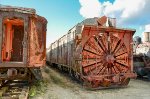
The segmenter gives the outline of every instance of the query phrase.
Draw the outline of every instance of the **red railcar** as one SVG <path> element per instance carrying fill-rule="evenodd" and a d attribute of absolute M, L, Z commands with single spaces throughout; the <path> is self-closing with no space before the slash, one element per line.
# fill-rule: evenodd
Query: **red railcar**
<path fill-rule="evenodd" d="M 46 53 L 46 30 L 47 20 L 43 17 L 37 15 L 35 9 L 18 7 L 6 6 L 0 5 L 0 78 L 1 80 L 16 79 L 30 78 L 30 74 L 29 71 L 32 71 L 33 74 L 34 69 L 37 69 L 45 65 Z"/>
<path fill-rule="evenodd" d="M 115 27 L 115 19 L 108 18 L 104 16 L 105 17 L 99 18 L 101 19 L 97 18 L 87 19 L 82 22 L 78 24 L 68 31 L 68 33 L 50 45 L 49 49 L 47 51 L 47 59 L 48 63 L 50 63 L 54 64 L 60 68 L 68 70 L 70 74 L 74 76 L 84 82 L 85 85 L 92 88 L 103 88 L 120 86 L 124 86 L 128 85 L 130 78 L 133 78 L 137 76 L 133 73 L 132 44 L 132 37 L 135 31 L 135 30 L 119 28 Z"/>

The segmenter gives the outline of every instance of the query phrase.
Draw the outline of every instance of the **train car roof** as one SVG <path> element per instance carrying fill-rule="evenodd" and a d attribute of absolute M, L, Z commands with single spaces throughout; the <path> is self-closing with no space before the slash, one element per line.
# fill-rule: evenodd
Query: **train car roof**
<path fill-rule="evenodd" d="M 93 28 L 91 29 L 94 30 L 98 30 L 96 29 L 109 32 L 118 32 L 118 31 L 122 32 L 126 31 L 127 32 L 135 32 L 133 34 L 137 31 L 134 29 L 125 28 L 113 27 L 108 27 L 104 26 L 96 27 L 92 25 L 83 25 L 82 28 L 82 32 L 84 28 L 89 29 Z"/>
<path fill-rule="evenodd" d="M 98 23 L 99 18 L 97 17 L 93 17 L 95 18 L 88 18 L 79 23 L 69 30 L 70 31 L 74 28 L 78 26 L 86 26 L 84 25 L 89 26 L 94 26 L 92 25 L 96 26 L 94 25 L 99 26 Z M 135 29 L 129 28 L 117 27 L 117 26 L 113 28 L 115 28 L 120 30 L 124 30 L 137 31 Z M 106 28 L 110 28 L 110 26 L 102 26 L 100 27 Z"/>
<path fill-rule="evenodd" d="M 42 20 L 42 22 L 47 23 L 47 20 L 43 17 L 39 15 L 36 14 L 36 10 L 32 8 L 27 8 L 14 6 L 2 5 L 0 3 L 0 12 L 16 12 L 25 14 L 34 15 L 38 17 L 38 18 Z"/>
<path fill-rule="evenodd" d="M 2 5 L 0 5 L 0 11 L 11 11 L 23 13 L 30 14 L 36 14 L 36 10 L 32 8 L 27 8 L 14 6 Z"/>

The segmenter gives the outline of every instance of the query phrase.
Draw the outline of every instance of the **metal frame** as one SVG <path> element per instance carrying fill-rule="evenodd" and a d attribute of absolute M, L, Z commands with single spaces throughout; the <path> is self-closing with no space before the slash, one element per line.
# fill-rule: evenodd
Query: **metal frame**
<path fill-rule="evenodd" d="M 27 63 L 26 65 L 27 61 L 27 57 L 28 53 L 27 54 L 28 44 L 27 46 L 28 42 L 28 39 L 27 41 L 29 29 L 28 30 L 28 25 L 29 23 L 28 22 L 29 18 L 28 20 L 28 15 L 24 14 L 22 14 L 15 12 L 16 13 L 12 12 L 7 13 L 9 12 L 4 12 L 0 14 L 0 36 L 1 34 L 0 39 L 0 43 L 2 46 L 2 40 L 3 42 L 2 38 L 3 32 L 3 25 L 2 27 L 3 23 L 3 20 L 9 18 L 14 18 L 15 17 L 23 20 L 24 22 L 24 32 L 23 43 L 24 41 L 23 48 L 23 61 L 21 65 L 20 63 L 21 68 L 22 66 L 26 67 Z M 8 62 L 4 63 L 6 62 L 2 63 L 1 56 L 2 47 L 0 47 L 0 59 L 1 63 L 0 64 L 0 68 L 4 66 L 5 67 L 13 67 L 9 65 L 5 65 L 8 64 Z M 17 64 L 14 64 L 14 67 L 17 67 L 18 66 L 18 62 Z M 9 62 L 12 63 L 14 62 Z M 14 63 L 16 63 L 15 61 Z"/>

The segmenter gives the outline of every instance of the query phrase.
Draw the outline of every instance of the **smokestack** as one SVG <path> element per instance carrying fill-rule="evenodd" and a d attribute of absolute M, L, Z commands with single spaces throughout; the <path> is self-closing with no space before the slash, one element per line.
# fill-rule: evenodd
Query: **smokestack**
<path fill-rule="evenodd" d="M 143 35 L 143 42 L 150 42 L 150 32 L 144 32 Z"/>
<path fill-rule="evenodd" d="M 112 18 L 108 17 L 107 20 L 106 26 L 111 27 L 116 27 L 116 18 Z"/>

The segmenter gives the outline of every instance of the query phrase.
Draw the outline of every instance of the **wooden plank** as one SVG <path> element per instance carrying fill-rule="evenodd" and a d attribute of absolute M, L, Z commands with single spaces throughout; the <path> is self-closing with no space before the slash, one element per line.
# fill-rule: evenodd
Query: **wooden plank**
<path fill-rule="evenodd" d="M 11 67 L 26 67 L 26 65 L 22 62 L 2 62 L 4 63 L 0 63 L 0 68 Z"/>

